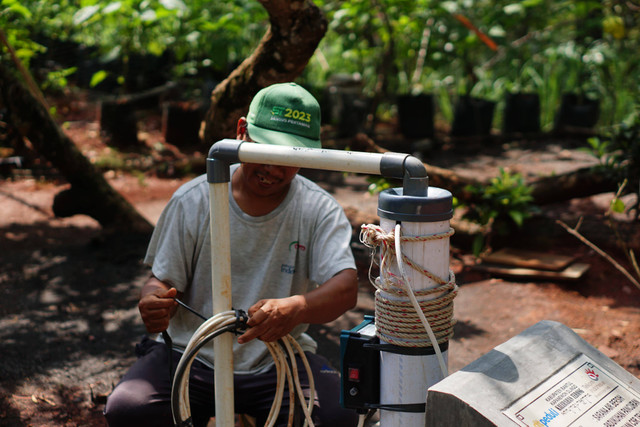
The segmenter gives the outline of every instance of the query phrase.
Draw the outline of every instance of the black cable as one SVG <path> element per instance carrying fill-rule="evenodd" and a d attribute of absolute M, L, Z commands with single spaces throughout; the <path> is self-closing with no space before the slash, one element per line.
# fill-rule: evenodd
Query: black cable
<path fill-rule="evenodd" d="M 173 298 L 178 304 L 192 313 L 204 320 L 208 320 L 206 317 L 199 313 L 195 310 L 180 300 L 176 298 Z"/>
<path fill-rule="evenodd" d="M 173 345 L 172 340 L 170 336 L 166 330 L 162 332 L 162 336 L 168 351 L 169 379 L 171 383 L 173 379 Z M 189 311 L 202 319 L 206 321 L 208 319 L 186 304 L 177 298 L 173 298 L 178 304 Z"/>
<path fill-rule="evenodd" d="M 162 330 L 162 336 L 168 351 L 168 357 L 169 377 L 170 383 L 172 382 L 173 378 L 173 345 L 172 340 L 170 336 L 167 331 L 168 330 L 164 330 L 163 332 Z"/>

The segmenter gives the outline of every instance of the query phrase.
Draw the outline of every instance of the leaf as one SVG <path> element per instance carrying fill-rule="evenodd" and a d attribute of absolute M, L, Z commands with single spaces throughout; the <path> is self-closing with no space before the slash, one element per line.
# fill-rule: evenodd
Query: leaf
<path fill-rule="evenodd" d="M 524 212 L 512 210 L 508 212 L 508 213 L 511 218 L 519 227 L 522 226 L 525 216 Z"/>
<path fill-rule="evenodd" d="M 495 25 L 491 27 L 489 31 L 489 35 L 493 37 L 505 37 L 507 34 L 503 27 L 499 25 Z"/>
<path fill-rule="evenodd" d="M 184 2 L 180 0 L 159 0 L 159 3 L 165 8 L 169 10 L 177 10 L 186 11 L 188 8 Z"/>
<path fill-rule="evenodd" d="M 101 70 L 93 74 L 90 83 L 90 87 L 93 88 L 103 81 L 108 75 L 107 71 L 103 70 Z"/>
<path fill-rule="evenodd" d="M 36 53 L 35 51 L 30 49 L 21 48 L 16 50 L 16 56 L 21 59 L 23 60 L 28 59 L 34 56 Z"/>
<path fill-rule="evenodd" d="M 155 21 L 156 17 L 156 13 L 155 11 L 150 9 L 145 9 L 140 16 L 141 21 L 146 22 L 151 22 Z"/>
<path fill-rule="evenodd" d="M 94 16 L 100 9 L 100 5 L 90 5 L 92 6 L 87 6 L 80 9 L 73 15 L 72 21 L 74 25 L 79 25 L 85 22 Z"/>
<path fill-rule="evenodd" d="M 625 209 L 625 205 L 623 201 L 622 200 L 618 198 L 614 198 L 611 203 L 611 210 L 616 213 L 624 213 Z"/>
<path fill-rule="evenodd" d="M 27 8 L 18 2 L 15 2 L 8 7 L 8 10 L 16 13 L 21 15 L 25 18 L 29 19 L 32 15 L 28 8 Z"/>
<path fill-rule="evenodd" d="M 618 16 L 609 16 L 604 19 L 602 24 L 604 32 L 612 35 L 616 39 L 620 39 L 624 38 L 625 34 L 625 26 L 622 17 Z"/>
<path fill-rule="evenodd" d="M 523 6 L 522 5 L 517 3 L 515 3 L 508 5 L 504 6 L 503 10 L 505 14 L 509 15 L 520 14 L 520 15 L 524 15 L 525 10 Z"/>
<path fill-rule="evenodd" d="M 163 52 L 165 48 L 165 45 L 156 41 L 150 41 L 147 47 L 148 52 L 151 54 L 159 57 Z"/>
<path fill-rule="evenodd" d="M 472 244 L 472 249 L 474 256 L 478 257 L 481 253 L 484 247 L 484 237 L 481 233 L 475 236 L 475 237 Z"/>
<path fill-rule="evenodd" d="M 122 5 L 122 3 L 118 1 L 119 2 L 113 2 L 104 7 L 102 13 L 106 15 L 117 11 L 121 9 Z"/>
<path fill-rule="evenodd" d="M 458 10 L 458 6 L 456 2 L 454 1 L 445 1 L 441 3 L 441 7 L 451 14 L 456 13 Z"/>
<path fill-rule="evenodd" d="M 118 45 L 119 46 L 115 46 L 110 50 L 103 55 L 101 59 L 102 61 L 107 62 L 112 61 L 117 59 L 121 53 L 122 47 Z"/>

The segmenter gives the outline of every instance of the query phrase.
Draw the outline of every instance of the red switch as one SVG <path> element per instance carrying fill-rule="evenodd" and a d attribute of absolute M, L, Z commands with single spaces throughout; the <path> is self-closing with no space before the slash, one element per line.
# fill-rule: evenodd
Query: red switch
<path fill-rule="evenodd" d="M 359 368 L 348 368 L 348 377 L 349 381 L 359 382 L 360 380 L 360 372 Z"/>

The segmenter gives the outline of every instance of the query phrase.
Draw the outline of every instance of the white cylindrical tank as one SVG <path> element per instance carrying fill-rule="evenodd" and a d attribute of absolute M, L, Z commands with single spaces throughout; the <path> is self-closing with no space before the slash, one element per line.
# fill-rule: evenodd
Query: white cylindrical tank
<path fill-rule="evenodd" d="M 400 252 L 418 266 L 440 279 L 440 283 L 404 263 L 401 272 L 395 257 L 391 257 L 381 264 L 380 280 L 391 279 L 399 280 L 404 273 L 412 290 L 417 294 L 424 290 L 436 288 L 449 281 L 449 251 L 450 219 L 452 215 L 452 196 L 448 191 L 431 187 L 426 197 L 403 196 L 400 189 L 395 189 L 389 194 L 381 193 L 378 212 L 381 218 L 380 225 L 385 233 L 394 233 L 399 222 L 402 237 L 442 236 L 433 240 L 401 241 Z M 446 374 L 443 370 L 442 361 L 446 370 L 448 342 L 440 344 L 442 360 L 439 360 L 434 348 L 424 343 L 411 343 L 412 337 L 406 339 L 409 350 L 399 346 L 392 352 L 381 350 L 380 355 L 380 425 L 409 427 L 425 425 L 424 405 L 426 401 L 427 389 L 444 378 Z M 376 299 L 381 298 L 392 300 L 409 300 L 407 296 L 387 292 L 380 288 L 376 293 Z M 441 296 L 443 291 L 435 294 L 416 296 L 418 301 L 432 300 Z M 378 329 L 381 344 L 390 344 L 385 339 L 384 332 Z M 380 316 L 376 311 L 376 320 Z"/>

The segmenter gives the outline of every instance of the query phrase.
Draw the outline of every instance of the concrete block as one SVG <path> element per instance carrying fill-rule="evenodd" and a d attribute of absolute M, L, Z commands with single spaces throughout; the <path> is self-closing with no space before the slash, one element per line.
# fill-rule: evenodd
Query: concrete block
<path fill-rule="evenodd" d="M 627 427 L 640 426 L 640 380 L 631 374 L 585 341 L 564 324 L 551 321 L 541 321 L 429 388 L 427 396 L 426 427 L 447 427 L 524 426 L 539 427 L 582 426 Z"/>

